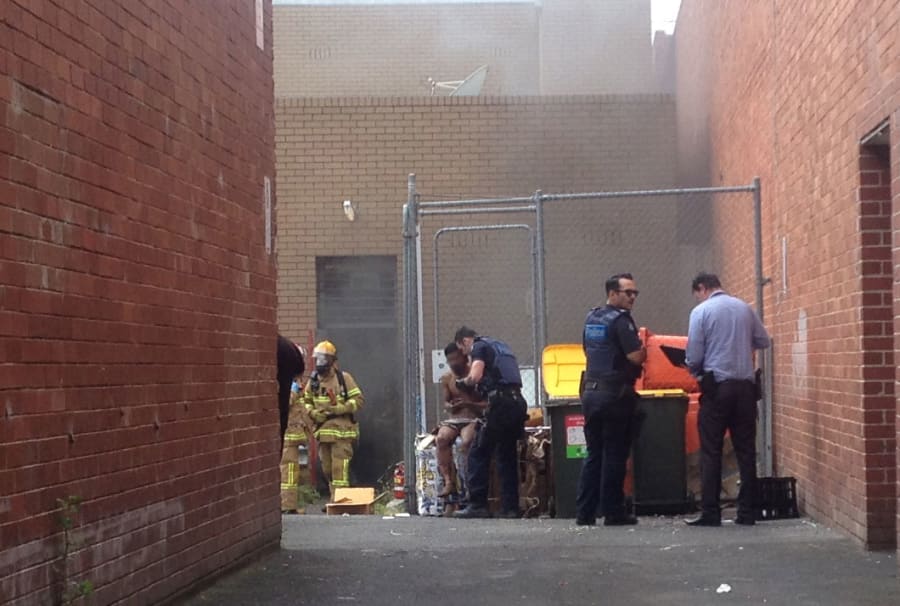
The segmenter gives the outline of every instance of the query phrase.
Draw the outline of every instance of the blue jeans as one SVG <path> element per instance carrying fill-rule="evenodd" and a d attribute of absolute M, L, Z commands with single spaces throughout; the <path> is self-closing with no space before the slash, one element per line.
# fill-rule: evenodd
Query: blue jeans
<path fill-rule="evenodd" d="M 637 398 L 634 390 L 627 386 L 620 390 L 604 390 L 586 391 L 582 398 L 582 409 L 585 420 L 584 431 L 588 454 L 584 462 L 578 485 L 576 500 L 576 517 L 581 520 L 594 521 L 600 508 L 600 515 L 612 517 L 624 515 L 624 481 L 626 473 L 626 465 L 630 452 L 634 429 Z"/>

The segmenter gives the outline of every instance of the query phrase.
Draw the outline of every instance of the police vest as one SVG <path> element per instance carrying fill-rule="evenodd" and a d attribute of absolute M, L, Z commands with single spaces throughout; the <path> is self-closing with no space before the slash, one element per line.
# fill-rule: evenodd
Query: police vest
<path fill-rule="evenodd" d="M 586 318 L 583 336 L 583 344 L 587 360 L 586 375 L 590 378 L 613 381 L 626 381 L 630 378 L 627 369 L 627 360 L 621 346 L 613 336 L 613 325 L 621 316 L 626 315 L 623 321 L 633 322 L 626 311 L 609 306 L 592 309 Z"/>
<path fill-rule="evenodd" d="M 483 342 L 491 347 L 494 353 L 493 367 L 485 370 L 490 383 L 483 385 L 489 389 L 493 389 L 505 386 L 514 386 L 521 387 L 522 381 L 517 360 L 511 349 L 505 342 L 489 337 L 479 336 L 474 340 Z"/>

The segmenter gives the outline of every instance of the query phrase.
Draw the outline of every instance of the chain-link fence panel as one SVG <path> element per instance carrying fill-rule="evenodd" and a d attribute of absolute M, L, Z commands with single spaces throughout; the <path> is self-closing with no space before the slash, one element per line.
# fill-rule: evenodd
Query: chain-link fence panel
<path fill-rule="evenodd" d="M 626 272 L 632 273 L 641 293 L 632 312 L 637 323 L 658 334 L 686 335 L 690 311 L 696 303 L 691 294 L 691 280 L 700 271 L 717 273 L 728 290 L 754 301 L 754 237 L 752 215 L 753 207 L 750 193 L 721 194 L 705 193 L 628 195 L 589 199 L 566 199 L 547 202 L 544 208 L 545 289 L 546 343 L 580 343 L 583 322 L 589 308 L 606 303 L 604 284 L 610 275 Z"/>
<path fill-rule="evenodd" d="M 425 426 L 430 427 L 439 421 L 443 414 L 439 397 L 439 378 L 448 369 L 442 364 L 444 347 L 453 340 L 456 331 L 462 326 L 472 327 L 480 334 L 492 336 L 507 342 L 514 351 L 523 370 L 523 391 L 537 405 L 536 383 L 533 368 L 538 357 L 535 310 L 535 232 L 532 224 L 512 222 L 530 216 L 507 215 L 455 216 L 426 216 L 421 223 L 422 289 L 422 313 L 425 363 L 426 403 Z"/>
<path fill-rule="evenodd" d="M 414 400 L 420 425 L 431 426 L 441 418 L 436 382 L 443 371 L 436 358 L 462 324 L 509 343 L 523 368 L 523 393 L 535 406 L 545 402 L 540 379 L 541 352 L 548 344 L 580 344 L 584 319 L 590 308 L 606 303 L 605 280 L 615 273 L 632 272 L 641 294 L 633 312 L 637 324 L 661 335 L 686 335 L 690 311 L 696 304 L 691 291 L 691 281 L 701 270 L 717 274 L 728 291 L 755 305 L 760 315 L 762 286 L 759 183 L 748 186 L 696 189 L 546 195 L 539 192 L 530 197 L 481 200 L 411 201 L 405 213 L 405 262 L 416 264 L 404 271 L 406 302 L 404 334 L 415 340 L 419 365 L 407 365 L 406 394 Z M 762 410 L 763 436 L 771 413 L 768 399 Z M 761 453 L 767 453 L 769 444 L 762 444 Z"/>

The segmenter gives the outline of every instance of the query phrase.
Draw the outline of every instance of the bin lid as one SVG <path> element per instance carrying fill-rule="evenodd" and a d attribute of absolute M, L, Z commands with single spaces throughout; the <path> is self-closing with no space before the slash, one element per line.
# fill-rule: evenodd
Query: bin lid
<path fill-rule="evenodd" d="M 642 398 L 687 398 L 688 393 L 681 389 L 656 389 L 654 390 L 638 390 L 637 393 Z"/>
<path fill-rule="evenodd" d="M 577 344 L 555 344 L 545 347 L 542 353 L 542 379 L 544 388 L 550 398 L 554 399 L 569 398 L 578 398 L 581 374 L 586 369 L 586 358 L 581 343 Z"/>

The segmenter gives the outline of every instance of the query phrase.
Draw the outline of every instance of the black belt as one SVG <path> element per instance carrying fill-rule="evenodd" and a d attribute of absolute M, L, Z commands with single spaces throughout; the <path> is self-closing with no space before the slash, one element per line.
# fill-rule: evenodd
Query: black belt
<path fill-rule="evenodd" d="M 583 380 L 582 387 L 582 391 L 594 391 L 604 389 L 618 389 L 630 382 L 625 379 L 616 377 L 617 378 L 591 378 L 587 377 Z"/>
<path fill-rule="evenodd" d="M 499 395 L 511 395 L 513 396 L 519 394 L 522 386 L 515 386 L 511 385 L 509 386 L 502 386 L 488 392 L 488 397 L 489 399 Z"/>

